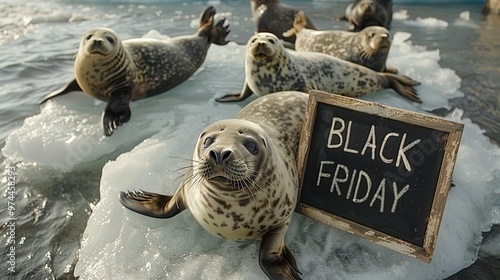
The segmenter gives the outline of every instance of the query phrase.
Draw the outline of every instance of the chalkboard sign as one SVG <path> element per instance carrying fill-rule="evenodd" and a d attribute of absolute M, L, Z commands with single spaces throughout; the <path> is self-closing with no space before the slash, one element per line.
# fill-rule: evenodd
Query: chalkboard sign
<path fill-rule="evenodd" d="M 298 165 L 300 174 L 301 190 L 297 211 L 316 220 L 344 230 L 395 250 L 427 262 L 431 260 L 447 195 L 450 187 L 452 174 L 463 129 L 463 124 L 428 115 L 412 112 L 361 100 L 312 90 L 309 94 L 309 102 L 299 147 Z"/>

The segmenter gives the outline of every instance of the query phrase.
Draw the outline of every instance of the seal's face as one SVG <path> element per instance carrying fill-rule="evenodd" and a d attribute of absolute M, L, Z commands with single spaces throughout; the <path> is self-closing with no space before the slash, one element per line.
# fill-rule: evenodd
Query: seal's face
<path fill-rule="evenodd" d="M 106 28 L 96 28 L 86 33 L 83 37 L 80 44 L 80 52 L 83 52 L 88 55 L 101 55 L 106 56 L 111 55 L 117 50 L 117 46 L 121 44 L 120 40 L 114 31 L 110 29 Z"/>
<path fill-rule="evenodd" d="M 369 58 L 376 53 L 382 54 L 383 53 L 388 53 L 392 42 L 390 32 L 386 28 L 379 26 L 371 26 L 365 28 L 361 31 L 364 37 L 363 42 L 365 46 L 363 50 L 362 54 L 364 58 Z"/>
<path fill-rule="evenodd" d="M 273 60 L 279 55 L 283 48 L 283 46 L 281 42 L 275 34 L 264 32 L 260 32 L 262 33 L 257 33 L 250 38 L 247 45 L 247 52 L 250 56 L 256 60 L 261 60 L 266 61 Z"/>
<path fill-rule="evenodd" d="M 265 186 L 255 184 L 263 174 L 258 171 L 264 163 L 268 161 L 269 151 L 265 132 L 259 127 L 250 122 L 242 120 L 234 120 L 228 121 L 224 120 L 216 123 L 210 126 L 201 134 L 196 147 L 193 166 L 193 175 L 209 181 L 211 185 L 219 189 L 227 191 L 245 191 L 254 192 Z"/>

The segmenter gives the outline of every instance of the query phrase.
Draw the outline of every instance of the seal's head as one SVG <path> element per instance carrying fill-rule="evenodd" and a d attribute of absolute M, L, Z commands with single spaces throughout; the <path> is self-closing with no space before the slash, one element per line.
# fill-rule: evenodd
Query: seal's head
<path fill-rule="evenodd" d="M 284 50 L 283 44 L 276 35 L 266 32 L 259 32 L 250 37 L 247 46 L 247 54 L 257 61 L 268 61 L 275 60 Z"/>
<path fill-rule="evenodd" d="M 79 50 L 79 54 L 89 55 L 87 56 L 96 55 L 106 56 L 113 55 L 119 49 L 118 45 L 121 45 L 121 42 L 118 36 L 112 29 L 106 28 L 100 27 L 102 28 L 96 28 L 89 31 L 82 37 Z"/>
<path fill-rule="evenodd" d="M 390 33 L 386 28 L 379 26 L 369 26 L 360 31 L 363 37 L 362 43 L 364 47 L 362 52 L 363 58 L 370 58 L 373 54 L 378 53 L 388 53 L 391 45 L 392 41 Z"/>
<path fill-rule="evenodd" d="M 266 182 L 261 182 L 260 178 L 264 176 L 268 176 L 268 172 L 273 172 L 267 168 L 261 169 L 270 163 L 270 155 L 271 151 L 268 145 L 267 133 L 260 127 L 253 123 L 245 120 L 235 119 L 231 120 L 223 120 L 208 126 L 200 136 L 193 157 L 193 171 L 194 181 L 199 179 L 209 181 L 211 185 L 222 191 L 233 192 L 247 192 L 251 194 L 262 190 L 265 186 Z"/>

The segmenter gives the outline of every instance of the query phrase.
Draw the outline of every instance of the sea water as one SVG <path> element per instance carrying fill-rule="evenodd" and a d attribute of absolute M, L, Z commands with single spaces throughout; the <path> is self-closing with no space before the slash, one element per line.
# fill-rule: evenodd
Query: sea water
<path fill-rule="evenodd" d="M 0 2 L 0 82 L 0 130 L 4 174 L 1 187 L 2 258 L 1 273 L 11 279 L 55 279 L 80 277 L 84 279 L 263 279 L 264 275 L 258 266 L 258 242 L 240 243 L 218 239 L 205 232 L 187 211 L 169 220 L 157 220 L 141 216 L 124 209 L 117 200 L 119 190 L 140 189 L 169 194 L 177 189 L 199 133 L 211 122 L 234 116 L 240 108 L 257 97 L 233 104 L 216 103 L 215 98 L 225 94 L 239 92 L 243 84 L 244 44 L 255 28 L 247 1 L 225 1 L 120 3 L 87 1 L 35 2 Z M 387 64 L 396 66 L 402 73 L 422 82 L 418 89 L 423 104 L 410 103 L 389 89 L 363 98 L 416 112 L 434 113 L 466 124 L 453 179 L 456 186 L 450 191 L 432 264 L 426 264 L 299 215 L 294 216 L 286 242 L 294 253 L 305 279 L 443 279 L 472 264 L 478 256 L 483 232 L 489 230 L 492 223 L 500 223 L 499 202 L 499 151 L 498 83 L 499 19 L 480 15 L 481 3 L 416 5 L 394 1 L 395 15 L 391 30 L 395 37 Z M 97 25 L 115 29 L 121 38 L 174 36 L 195 33 L 199 15 L 208 4 L 215 5 L 219 18 L 227 17 L 231 32 L 228 37 L 232 42 L 225 46 L 211 46 L 205 63 L 189 80 L 166 94 L 132 103 L 132 120 L 118 129 L 112 137 L 103 137 L 99 121 L 105 104 L 80 93 L 74 93 L 39 106 L 43 96 L 70 81 L 73 76 L 73 58 L 83 33 Z M 307 12 L 320 29 L 345 29 L 346 23 L 334 20 L 343 13 L 346 2 L 318 1 L 287 1 Z M 496 235 L 482 243 L 481 255 L 500 256 L 499 239 Z M 8 261 L 14 251 L 14 274 L 7 273 L 12 266 Z M 16 207 L 4 212 L 11 197 Z M 15 193 L 9 193 L 9 182 L 14 182 Z"/>

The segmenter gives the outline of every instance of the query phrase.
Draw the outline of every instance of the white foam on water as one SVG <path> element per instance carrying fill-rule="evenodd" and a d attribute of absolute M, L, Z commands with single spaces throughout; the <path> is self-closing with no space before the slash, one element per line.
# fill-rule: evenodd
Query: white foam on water
<path fill-rule="evenodd" d="M 446 28 L 450 25 L 447 21 L 439 19 L 432 17 L 420 18 L 422 17 L 418 17 L 414 20 L 405 20 L 403 23 L 407 25 L 420 27 L 435 28 Z"/>

